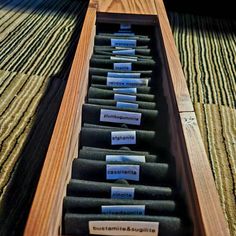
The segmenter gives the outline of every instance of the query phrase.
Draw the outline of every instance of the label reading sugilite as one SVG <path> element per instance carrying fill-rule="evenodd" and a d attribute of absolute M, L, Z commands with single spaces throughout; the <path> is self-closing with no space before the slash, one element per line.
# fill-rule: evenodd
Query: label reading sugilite
<path fill-rule="evenodd" d="M 137 88 L 113 88 L 113 91 L 121 93 L 137 93 Z"/>
<path fill-rule="evenodd" d="M 124 144 L 128 145 L 132 145 L 136 144 L 136 131 L 115 131 L 111 132 L 111 144 L 114 145 L 122 145 Z"/>
<path fill-rule="evenodd" d="M 106 155 L 106 161 L 109 162 L 132 162 L 130 161 L 145 163 L 145 156 L 141 155 Z"/>
<path fill-rule="evenodd" d="M 134 79 L 118 78 L 113 78 L 109 77 L 108 76 L 106 85 L 112 87 L 147 87 L 148 85 L 148 79 Z"/>
<path fill-rule="evenodd" d="M 89 221 L 89 234 L 94 235 L 107 235 L 126 236 L 158 236 L 159 228 L 159 222 L 131 221 Z"/>
<path fill-rule="evenodd" d="M 136 47 L 137 43 L 137 40 L 135 39 L 111 39 L 111 46 L 114 47 L 130 47 L 128 48 L 132 47 L 130 48 Z"/>
<path fill-rule="evenodd" d="M 139 105 L 140 104 L 135 103 L 121 102 L 118 101 L 116 104 L 116 107 L 119 108 L 127 108 L 138 109 Z"/>
<path fill-rule="evenodd" d="M 115 187 L 111 187 L 111 199 L 134 199 L 135 189 L 136 188 L 130 187 L 117 187 L 113 186 Z"/>
<path fill-rule="evenodd" d="M 107 75 L 107 77 L 118 78 L 139 78 L 141 77 L 141 73 L 128 73 L 122 72 L 124 73 L 120 72 L 122 73 L 116 72 L 108 72 Z"/>
<path fill-rule="evenodd" d="M 120 94 L 114 94 L 114 100 L 117 101 L 136 101 L 137 98 L 136 95 L 132 95 Z"/>
<path fill-rule="evenodd" d="M 145 215 L 145 205 L 102 205 L 101 208 L 101 212 L 102 214 L 115 215 Z"/>
<path fill-rule="evenodd" d="M 123 71 L 132 71 L 132 63 L 113 63 L 113 69 L 115 70 L 117 70 L 120 71 L 118 70 Z"/>
<path fill-rule="evenodd" d="M 137 57 L 124 57 L 112 56 L 111 55 L 110 60 L 123 61 L 137 61 Z"/>
<path fill-rule="evenodd" d="M 125 165 L 107 164 L 106 167 L 106 179 L 109 180 L 114 180 L 123 179 L 130 180 L 139 181 L 140 170 L 140 166 L 138 165 Z"/>
<path fill-rule="evenodd" d="M 127 49 L 125 50 L 114 50 L 113 49 L 112 54 L 117 55 L 135 55 L 135 49 Z"/>

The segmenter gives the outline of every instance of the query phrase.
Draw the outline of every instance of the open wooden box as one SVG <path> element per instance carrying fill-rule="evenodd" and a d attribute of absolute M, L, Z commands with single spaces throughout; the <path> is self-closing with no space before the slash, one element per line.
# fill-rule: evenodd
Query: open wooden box
<path fill-rule="evenodd" d="M 86 16 L 68 81 L 46 158 L 28 220 L 24 235 L 31 236 L 40 235 L 44 236 L 61 235 L 62 207 L 62 202 L 66 192 L 66 186 L 71 176 L 71 168 L 72 160 L 77 157 L 81 119 L 81 108 L 87 92 L 89 62 L 92 52 L 96 27 L 96 23 L 127 23 L 152 26 L 156 35 L 156 46 L 159 53 L 162 66 L 162 83 L 163 93 L 167 98 L 171 139 L 170 148 L 176 158 L 177 178 L 178 186 L 183 192 L 194 228 L 194 236 L 205 235 L 229 235 L 228 229 L 222 211 L 208 160 L 201 137 L 181 66 L 162 0 L 102 0 L 100 1 L 91 1 Z"/>

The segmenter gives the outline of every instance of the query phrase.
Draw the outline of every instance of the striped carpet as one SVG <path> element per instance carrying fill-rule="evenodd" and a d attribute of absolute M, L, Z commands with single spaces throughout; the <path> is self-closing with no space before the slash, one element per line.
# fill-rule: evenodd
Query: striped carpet
<path fill-rule="evenodd" d="M 49 142 L 65 86 L 74 52 L 79 36 L 87 6 L 87 1 L 77 0 L 0 0 L 0 236 L 21 235 L 31 203 Z"/>
<path fill-rule="evenodd" d="M 175 41 L 180 54 L 180 58 L 186 78 L 190 94 L 193 102 L 202 136 L 203 138 L 218 191 L 225 216 L 228 222 L 230 230 L 232 236 L 236 236 L 236 108 L 236 26 L 236 21 L 230 20 L 216 19 L 185 14 L 170 13 L 169 17 L 174 35 Z"/>

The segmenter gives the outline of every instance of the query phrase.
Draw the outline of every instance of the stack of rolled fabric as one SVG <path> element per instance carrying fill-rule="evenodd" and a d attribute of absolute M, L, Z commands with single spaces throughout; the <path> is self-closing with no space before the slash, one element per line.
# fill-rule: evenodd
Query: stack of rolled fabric
<path fill-rule="evenodd" d="M 168 151 L 162 151 L 167 147 L 163 137 L 169 132 L 162 123 L 163 117 L 162 112 L 163 108 L 159 104 L 162 100 L 159 95 L 157 85 L 159 67 L 156 52 L 152 45 L 152 33 L 142 34 L 144 27 L 125 24 L 101 24 L 97 29 L 93 54 L 90 61 L 88 94 L 82 109 L 82 126 L 79 141 L 79 153 L 72 165 L 72 178 L 67 187 L 67 192 L 63 205 L 63 230 L 65 235 L 77 235 L 81 236 L 90 235 L 148 235 L 183 236 L 192 234 L 192 227 L 187 215 L 187 210 L 183 199 L 178 192 L 175 182 L 175 165 Z"/>

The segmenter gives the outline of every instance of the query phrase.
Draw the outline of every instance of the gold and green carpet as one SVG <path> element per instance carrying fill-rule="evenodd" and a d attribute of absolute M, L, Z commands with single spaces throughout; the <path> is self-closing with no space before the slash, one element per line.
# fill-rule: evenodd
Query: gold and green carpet
<path fill-rule="evenodd" d="M 206 149 L 223 210 L 229 225 L 230 231 L 232 236 L 236 236 L 236 21 L 230 20 L 216 19 L 204 16 L 197 16 L 185 14 L 170 13 L 169 16 L 177 48 L 179 49 L 180 58 L 187 82 L 192 101 L 193 102 L 199 125 Z"/>

